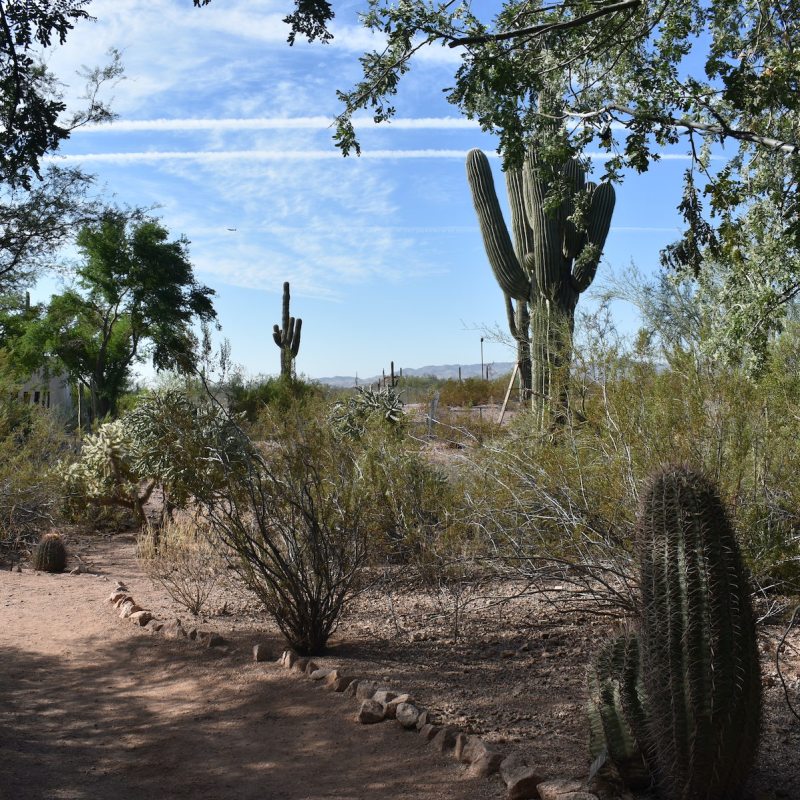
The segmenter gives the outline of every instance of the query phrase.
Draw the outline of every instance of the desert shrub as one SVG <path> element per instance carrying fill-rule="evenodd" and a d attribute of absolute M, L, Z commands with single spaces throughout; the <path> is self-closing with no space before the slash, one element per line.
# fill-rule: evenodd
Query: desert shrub
<path fill-rule="evenodd" d="M 508 384 L 509 376 L 505 375 L 489 381 L 473 377 L 464 379 L 460 381 L 451 379 L 442 382 L 439 387 L 440 403 L 446 406 L 470 407 L 487 404 L 491 402 L 502 402 Z"/>
<path fill-rule="evenodd" d="M 235 464 L 230 472 L 233 485 L 223 498 L 206 509 L 214 532 L 233 554 L 231 562 L 244 584 L 259 598 L 291 646 L 301 654 L 321 654 L 348 601 L 360 590 L 367 553 L 368 530 L 365 521 L 365 486 L 348 440 L 337 439 L 322 419 L 290 414 L 274 418 L 269 442 L 262 452 L 253 451 L 244 479 L 235 476 Z M 222 465 L 230 465 L 229 454 L 220 450 L 216 455 Z"/>
<path fill-rule="evenodd" d="M 165 589 L 171 598 L 196 616 L 202 612 L 224 573 L 225 564 L 217 546 L 212 544 L 207 531 L 198 522 L 197 518 L 184 514 L 167 521 L 158 531 L 151 526 L 144 527 L 139 535 L 137 554 L 144 571 L 151 580 Z"/>
<path fill-rule="evenodd" d="M 282 412 L 286 412 L 295 406 L 302 405 L 308 401 L 321 396 L 322 392 L 318 386 L 292 376 L 268 377 L 258 377 L 248 381 L 237 375 L 226 387 L 229 408 L 231 412 L 251 424 L 256 423 L 259 416 L 265 407 L 270 406 Z"/>
<path fill-rule="evenodd" d="M 7 399 L 0 402 L 0 559 L 13 552 L 30 550 L 38 539 L 43 528 L 50 528 L 59 521 L 64 498 L 63 481 L 53 466 L 59 459 L 68 460 L 72 457 L 72 443 L 59 418 L 48 410 Z"/>

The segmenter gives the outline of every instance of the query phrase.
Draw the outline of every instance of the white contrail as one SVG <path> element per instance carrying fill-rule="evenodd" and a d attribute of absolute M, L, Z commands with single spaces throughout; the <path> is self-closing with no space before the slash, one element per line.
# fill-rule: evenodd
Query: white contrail
<path fill-rule="evenodd" d="M 326 130 L 333 125 L 333 118 L 324 116 L 295 117 L 225 118 L 220 119 L 206 118 L 196 118 L 133 120 L 119 120 L 112 123 L 85 126 L 77 129 L 73 135 L 81 133 L 102 133 L 152 131 L 182 131 L 205 130 L 225 131 L 230 130 L 276 130 L 299 129 Z M 386 123 L 375 123 L 372 118 L 356 118 L 352 122 L 356 128 L 380 128 L 390 130 L 479 129 L 478 123 L 461 117 L 427 117 L 425 118 L 398 118 Z"/>
<path fill-rule="evenodd" d="M 342 159 L 341 153 L 337 150 L 308 149 L 304 150 L 242 150 L 220 151 L 150 151 L 73 154 L 50 156 L 42 160 L 53 163 L 112 163 L 116 164 L 175 161 L 192 161 L 210 163 L 230 161 L 306 161 Z M 469 151 L 452 149 L 423 149 L 409 150 L 389 149 L 365 150 L 359 158 L 369 160 L 415 159 L 464 159 Z M 690 154 L 662 153 L 659 159 L 667 161 L 687 161 L 691 159 Z M 586 155 L 596 161 L 604 161 L 612 157 L 605 153 L 587 153 Z M 495 152 L 487 152 L 489 158 L 498 158 Z M 721 160 L 723 156 L 711 156 L 711 160 Z"/>

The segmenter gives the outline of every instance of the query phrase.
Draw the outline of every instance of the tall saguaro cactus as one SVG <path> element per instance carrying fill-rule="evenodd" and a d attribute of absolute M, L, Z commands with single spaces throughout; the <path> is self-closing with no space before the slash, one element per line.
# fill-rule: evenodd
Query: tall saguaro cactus
<path fill-rule="evenodd" d="M 531 390 L 540 425 L 544 427 L 556 404 L 564 403 L 576 303 L 580 295 L 593 281 L 609 229 L 615 201 L 615 192 L 611 184 L 587 182 L 585 172 L 576 161 L 568 161 L 561 168 L 557 178 L 563 199 L 553 210 L 545 207 L 551 187 L 538 174 L 535 154 L 531 150 L 522 167 L 506 171 L 506 181 L 512 217 L 513 244 L 501 212 L 488 159 L 482 151 L 473 148 L 467 156 L 467 175 L 487 255 L 496 278 L 505 295 L 512 335 L 517 339 L 523 369 L 528 342 L 531 361 Z"/>
<path fill-rule="evenodd" d="M 273 330 L 273 339 L 281 351 L 281 377 L 290 378 L 294 375 L 293 363 L 299 351 L 302 323 L 302 319 L 291 317 L 289 312 L 290 302 L 290 287 L 289 282 L 284 282 L 283 287 L 282 322 L 282 326 L 274 325 Z"/>

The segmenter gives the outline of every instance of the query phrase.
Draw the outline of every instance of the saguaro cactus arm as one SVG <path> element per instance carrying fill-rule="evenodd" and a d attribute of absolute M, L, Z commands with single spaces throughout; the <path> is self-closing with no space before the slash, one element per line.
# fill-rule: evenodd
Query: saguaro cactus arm
<path fill-rule="evenodd" d="M 467 175 L 487 255 L 494 274 L 502 290 L 513 299 L 527 301 L 531 292 L 531 282 L 515 252 L 497 197 L 489 163 L 484 153 L 478 149 L 473 149 L 467 155 Z"/>
<path fill-rule="evenodd" d="M 615 189 L 610 183 L 603 183 L 597 186 L 589 182 L 587 189 L 591 197 L 586 228 L 585 243 L 582 249 L 578 254 L 573 267 L 572 276 L 573 289 L 580 293 L 586 290 L 594 279 L 609 230 L 615 203 Z"/>

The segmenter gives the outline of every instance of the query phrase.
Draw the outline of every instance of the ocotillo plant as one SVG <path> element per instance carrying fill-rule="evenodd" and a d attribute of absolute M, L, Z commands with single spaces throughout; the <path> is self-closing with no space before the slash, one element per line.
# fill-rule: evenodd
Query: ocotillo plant
<path fill-rule="evenodd" d="M 531 359 L 531 391 L 541 427 L 545 426 L 557 403 L 564 403 L 575 309 L 579 296 L 593 281 L 609 229 L 615 201 L 615 193 L 611 184 L 586 182 L 585 172 L 576 161 L 568 161 L 561 167 L 557 180 L 563 200 L 551 209 L 546 207 L 551 186 L 540 177 L 534 151 L 530 152 L 522 167 L 506 170 L 506 181 L 512 216 L 513 244 L 500 209 L 488 160 L 480 150 L 474 149 L 467 155 L 467 173 L 487 255 L 496 278 L 505 295 L 512 334 L 518 341 L 518 356 L 524 369 L 528 351 Z"/>
<path fill-rule="evenodd" d="M 302 319 L 291 317 L 289 312 L 290 300 L 290 287 L 289 282 L 284 282 L 283 287 L 282 326 L 274 325 L 273 330 L 273 339 L 281 351 L 281 377 L 290 378 L 294 375 L 293 363 L 299 351 L 302 323 Z"/>
<path fill-rule="evenodd" d="M 639 752 L 643 755 L 663 797 L 672 800 L 735 800 L 740 797 L 757 750 L 761 707 L 761 686 L 755 628 L 748 584 L 737 544 L 716 489 L 698 473 L 681 466 L 667 466 L 651 478 L 642 495 L 636 534 L 640 571 L 641 611 L 638 638 L 622 638 L 602 651 L 590 679 L 593 756 L 604 738 L 606 755 L 615 762 L 622 779 L 641 780 Z M 638 639 L 638 675 L 634 674 L 634 657 Z"/>

